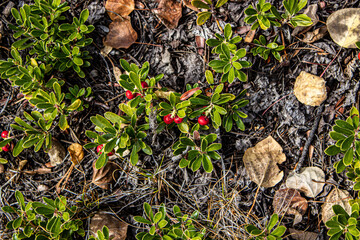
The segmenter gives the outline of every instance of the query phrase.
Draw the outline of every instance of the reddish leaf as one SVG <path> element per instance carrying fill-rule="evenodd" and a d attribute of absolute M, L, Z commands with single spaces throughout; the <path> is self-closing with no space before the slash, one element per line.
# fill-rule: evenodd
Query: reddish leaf
<path fill-rule="evenodd" d="M 192 89 L 188 91 L 181 95 L 180 100 L 182 100 L 182 101 L 187 99 L 191 97 L 193 94 L 201 88 L 199 87 Z"/>

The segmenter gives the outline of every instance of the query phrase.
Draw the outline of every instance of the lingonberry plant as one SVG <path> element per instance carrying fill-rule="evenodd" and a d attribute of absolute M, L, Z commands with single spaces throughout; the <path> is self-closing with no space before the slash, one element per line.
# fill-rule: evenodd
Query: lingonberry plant
<path fill-rule="evenodd" d="M 195 225 L 195 221 L 197 220 L 199 213 L 198 211 L 193 212 L 190 216 L 187 214 L 183 214 L 178 206 L 175 205 L 173 208 L 173 213 L 174 217 L 172 217 L 167 213 L 165 205 L 161 204 L 158 212 L 154 213 L 151 206 L 145 202 L 143 206 L 145 214 L 145 218 L 141 216 L 135 216 L 134 219 L 135 221 L 151 226 L 147 232 L 141 232 L 136 235 L 136 239 L 140 240 L 145 239 L 159 239 L 170 240 L 174 239 L 183 240 L 194 239 L 198 240 L 205 239 L 205 228 L 199 230 Z"/>
<path fill-rule="evenodd" d="M 359 114 L 358 110 L 354 106 L 350 111 L 350 116 L 345 120 L 336 120 L 331 133 L 330 131 L 330 137 L 337 142 L 333 145 L 331 145 L 325 149 L 325 153 L 330 156 L 336 155 L 340 153 L 342 154 L 342 159 L 334 164 L 334 169 L 335 167 L 337 173 L 340 173 L 347 169 L 347 175 L 349 179 L 355 182 L 355 185 L 353 186 L 354 190 L 359 191 L 360 189 L 360 143 L 358 134 L 359 128 Z"/>
<path fill-rule="evenodd" d="M 311 18 L 304 14 L 295 15 L 306 6 L 308 0 L 284 0 L 283 5 L 285 9 L 285 13 L 280 14 L 276 8 L 269 3 L 264 0 L 259 0 L 255 8 L 251 5 L 244 11 L 247 16 L 244 21 L 249 24 L 252 24 L 251 29 L 255 30 L 259 27 L 264 30 L 269 29 L 272 25 L 279 27 L 283 24 L 288 23 L 294 27 L 299 26 L 308 26 L 312 24 Z"/>
<path fill-rule="evenodd" d="M 278 36 L 276 36 L 274 40 L 272 42 L 268 43 L 267 44 L 266 38 L 262 35 L 260 35 L 259 40 L 255 39 L 254 41 L 255 47 L 251 49 L 251 54 L 252 52 L 254 56 L 258 55 L 262 57 L 265 60 L 267 60 L 270 54 L 271 53 L 279 62 L 281 58 L 281 57 L 279 52 L 283 50 L 285 48 L 283 45 L 279 45 L 276 43 Z"/>
<path fill-rule="evenodd" d="M 215 34 L 216 39 L 209 39 L 205 42 L 211 47 L 214 47 L 212 51 L 219 55 L 219 59 L 216 59 L 209 62 L 209 66 L 216 72 L 222 74 L 221 82 L 227 82 L 232 83 L 236 79 L 245 82 L 247 78 L 246 74 L 240 69 L 251 67 L 252 64 L 248 61 L 240 60 L 246 56 L 246 48 L 237 49 L 236 43 L 238 43 L 243 39 L 238 36 L 232 38 L 233 32 L 230 24 L 226 24 L 224 31 L 224 37 L 218 34 Z"/>
<path fill-rule="evenodd" d="M 38 240 L 47 239 L 55 240 L 66 239 L 74 239 L 75 235 L 85 237 L 85 232 L 83 228 L 83 223 L 77 216 L 77 207 L 68 205 L 65 197 L 61 196 L 54 200 L 49 199 L 45 197 L 43 199 L 44 203 L 36 202 L 28 202 L 26 205 L 24 197 L 21 192 L 16 191 L 15 196 L 18 202 L 19 208 L 11 206 L 6 206 L 1 209 L 5 212 L 16 216 L 15 220 L 9 221 L 6 226 L 7 229 L 14 230 L 13 239 L 40 239 Z"/>
<path fill-rule="evenodd" d="M 198 13 L 197 16 L 197 25 L 203 25 L 213 14 L 216 8 L 219 8 L 229 1 L 227 0 L 218 0 L 214 7 L 212 0 L 203 0 L 205 1 L 199 0 L 192 0 L 191 3 L 194 6 L 200 9 L 205 10 L 203 11 Z"/>
<path fill-rule="evenodd" d="M 41 111 L 34 111 L 29 114 L 24 112 L 24 116 L 28 123 L 19 118 L 14 119 L 18 125 L 12 124 L 13 129 L 22 131 L 21 138 L 16 144 L 13 150 L 13 155 L 17 156 L 25 148 L 34 147 L 37 152 L 44 146 L 45 152 L 51 148 L 51 132 L 57 125 L 62 131 L 69 127 L 67 117 L 75 110 L 81 111 L 86 106 L 81 98 L 87 98 L 91 93 L 91 88 L 80 89 L 77 85 L 69 89 L 70 93 L 65 94 L 61 91 L 65 81 L 55 78 L 56 70 L 63 71 L 72 68 L 81 78 L 86 74 L 79 68 L 91 65 L 86 60 L 90 58 L 87 51 L 80 51 L 80 49 L 90 44 L 93 40 L 84 36 L 94 30 L 94 26 L 84 24 L 89 16 L 88 10 L 82 11 L 79 18 L 74 17 L 72 23 L 64 22 L 65 18 L 62 14 L 68 10 L 67 2 L 62 3 L 58 0 L 35 0 L 33 5 L 24 5 L 19 11 L 15 9 L 11 10 L 17 25 L 10 25 L 15 32 L 13 36 L 17 41 L 12 44 L 11 53 L 12 58 L 5 60 L 0 60 L 0 72 L 1 78 L 9 80 L 14 87 L 18 87 L 28 102 Z M 5 148 L 16 136 L 1 141 L 0 146 Z M 24 49 L 28 55 L 23 58 Z"/>
<path fill-rule="evenodd" d="M 342 206 L 338 205 L 334 205 L 332 209 L 335 215 L 328 221 L 327 220 L 326 225 L 329 229 L 326 235 L 330 236 L 330 240 L 338 240 L 342 235 L 345 239 L 350 240 L 354 240 L 359 239 L 360 235 L 359 216 L 359 203 L 353 203 L 351 207 L 351 214 L 347 213 Z"/>
<path fill-rule="evenodd" d="M 188 91 L 183 94 L 167 91 L 158 85 L 163 75 L 159 75 L 154 78 L 148 78 L 149 63 L 147 62 L 140 68 L 134 64 L 129 64 L 126 60 L 121 60 L 120 64 L 128 74 L 124 74 L 120 76 L 119 84 L 124 88 L 128 102 L 119 104 L 120 115 L 108 112 L 104 116 L 97 115 L 90 118 L 95 126 L 95 131 L 86 131 L 86 135 L 95 140 L 85 145 L 85 148 L 92 148 L 101 146 L 102 151 L 95 165 L 97 169 L 103 167 L 108 159 L 108 154 L 115 150 L 117 154 L 124 157 L 129 154 L 130 164 L 137 165 L 140 150 L 149 155 L 153 154 L 147 139 L 151 121 L 158 133 L 166 129 L 176 128 L 180 131 L 179 140 L 172 147 L 175 155 L 181 155 L 180 167 L 188 167 L 195 171 L 203 166 L 206 172 L 211 172 L 213 168 L 212 159 L 219 160 L 221 156 L 215 152 L 221 148 L 221 144 L 214 143 L 217 139 L 216 134 L 202 134 L 201 131 L 210 129 L 211 125 L 215 128 L 224 127 L 227 132 L 233 128 L 234 121 L 241 131 L 245 128 L 241 118 L 247 118 L 246 114 L 239 110 L 249 102 L 243 99 L 245 90 L 238 96 L 228 93 L 223 93 L 224 83 L 215 83 L 213 74 L 207 70 L 205 76 L 209 87 L 187 86 Z M 202 94 L 205 87 L 206 94 Z M 161 92 L 167 94 L 159 94 Z"/>
<path fill-rule="evenodd" d="M 250 224 L 245 227 L 246 231 L 250 234 L 251 237 L 250 240 L 281 240 L 286 230 L 285 226 L 279 224 L 279 218 L 277 214 L 273 214 L 270 219 L 265 228 L 264 229 L 260 229 L 255 226 Z M 277 226 L 274 230 L 274 228 L 277 224 Z"/>

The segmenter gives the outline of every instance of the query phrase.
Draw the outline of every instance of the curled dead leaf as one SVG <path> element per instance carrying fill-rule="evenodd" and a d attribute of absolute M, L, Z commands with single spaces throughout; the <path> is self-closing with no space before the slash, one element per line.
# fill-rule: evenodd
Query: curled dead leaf
<path fill-rule="evenodd" d="M 193 10 L 193 11 L 200 12 L 200 10 L 196 7 L 191 4 L 191 0 L 183 0 L 183 4 L 187 7 Z"/>
<path fill-rule="evenodd" d="M 48 154 L 50 158 L 50 164 L 51 166 L 55 166 L 62 163 L 66 155 L 66 151 L 65 149 L 60 142 L 55 139 L 52 139 L 52 146 L 48 153 Z"/>
<path fill-rule="evenodd" d="M 120 48 L 124 48 L 126 49 L 130 47 L 136 40 L 138 36 L 136 31 L 133 29 L 130 21 L 130 17 L 127 17 L 122 20 L 121 19 L 117 19 L 110 24 L 109 28 L 109 32 L 105 39 L 104 40 L 104 45 L 107 46 L 118 49 Z"/>
<path fill-rule="evenodd" d="M 125 17 L 129 15 L 135 8 L 135 4 L 134 0 L 107 0 L 105 4 L 105 7 L 108 12 L 109 17 L 113 20 L 120 18 L 118 15 L 122 16 L 120 17 Z"/>
<path fill-rule="evenodd" d="M 322 221 L 325 223 L 329 220 L 335 215 L 333 211 L 332 206 L 337 205 L 339 205 L 344 208 L 344 210 L 350 214 L 351 214 L 351 207 L 348 201 L 352 199 L 352 198 L 349 193 L 349 192 L 335 188 L 330 192 L 326 198 L 325 202 L 322 206 Z"/>
<path fill-rule="evenodd" d="M 321 26 L 323 27 L 318 28 L 311 32 L 307 32 L 304 37 L 302 41 L 306 43 L 312 43 L 323 38 L 327 33 L 327 27 L 325 26 Z"/>
<path fill-rule="evenodd" d="M 334 41 L 334 42 L 343 47 L 348 48 L 356 48 L 355 42 L 360 41 L 360 33 L 358 30 L 360 27 L 360 8 L 347 8 L 336 11 L 330 15 L 327 19 L 326 25 L 331 37 Z"/>
<path fill-rule="evenodd" d="M 279 169 L 277 165 L 285 161 L 286 157 L 280 144 L 275 141 L 275 139 L 270 136 L 256 144 L 255 147 L 250 148 L 246 150 L 243 159 L 244 164 L 248 174 L 251 180 L 261 186 L 266 188 L 275 186 L 283 177 L 284 173 Z"/>
<path fill-rule="evenodd" d="M 68 152 L 69 150 L 71 160 L 73 164 L 77 165 L 78 164 L 82 161 L 84 157 L 84 153 L 82 145 L 81 145 L 77 143 L 72 143 L 68 148 Z"/>
<path fill-rule="evenodd" d="M 291 172 L 288 177 L 286 181 L 286 186 L 289 188 L 293 188 L 298 190 L 304 192 L 307 197 L 311 197 L 313 198 L 317 196 L 322 190 L 324 185 L 325 185 L 324 180 L 325 182 L 325 174 L 322 169 L 321 169 L 317 167 L 306 167 L 301 170 L 299 174 L 295 172 Z"/>
<path fill-rule="evenodd" d="M 92 183 L 93 183 L 103 189 L 108 190 L 109 190 L 111 185 L 115 183 L 115 179 L 117 179 L 118 175 L 119 166 L 113 162 L 109 161 L 108 161 L 106 165 L 100 169 L 96 169 L 95 165 L 95 161 L 93 164 L 93 170 Z"/>
<path fill-rule="evenodd" d="M 167 28 L 172 29 L 176 28 L 180 19 L 182 15 L 182 8 L 181 3 L 176 0 L 160 0 L 158 7 L 152 11 L 159 17 L 159 18 Z"/>
<path fill-rule="evenodd" d="M 187 91 L 183 94 L 181 95 L 180 99 L 181 101 L 186 100 L 192 96 L 197 91 L 201 88 L 200 87 L 196 87 L 196 88 L 191 89 Z"/>
<path fill-rule="evenodd" d="M 294 94 L 300 102 L 306 105 L 313 106 L 317 106 L 321 105 L 322 102 L 326 100 L 327 96 L 326 88 L 324 79 L 315 75 L 302 71 L 298 77 L 296 79 L 294 87 Z"/>
<path fill-rule="evenodd" d="M 121 79 L 120 78 L 120 77 L 122 73 L 120 69 L 120 68 L 114 66 L 113 69 L 113 73 L 115 78 L 118 83 L 119 83 Z"/>
<path fill-rule="evenodd" d="M 97 238 L 97 232 L 98 230 L 102 230 L 103 226 L 107 226 L 109 230 L 109 238 L 113 240 L 125 240 L 126 238 L 128 225 L 112 215 L 104 212 L 100 212 L 96 214 L 91 218 L 90 227 L 91 234 L 94 234 Z"/>
<path fill-rule="evenodd" d="M 306 199 L 302 197 L 298 191 L 294 189 L 288 188 L 284 188 L 286 189 L 279 189 L 275 194 L 273 202 L 274 212 L 279 215 L 281 215 L 281 216 L 286 214 L 295 216 L 294 223 L 294 225 L 302 221 L 302 215 L 304 215 L 307 209 L 308 205 L 308 203 Z"/>

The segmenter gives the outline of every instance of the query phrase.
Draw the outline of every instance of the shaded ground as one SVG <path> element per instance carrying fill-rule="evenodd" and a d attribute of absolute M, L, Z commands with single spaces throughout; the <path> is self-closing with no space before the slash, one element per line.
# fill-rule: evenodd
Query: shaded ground
<path fill-rule="evenodd" d="M 260 58 L 249 55 L 247 60 L 253 62 L 253 67 L 247 70 L 248 82 L 244 84 L 236 83 L 229 87 L 229 92 L 238 93 L 247 87 L 250 104 L 243 109 L 250 116 L 244 121 L 247 129 L 243 132 L 234 130 L 230 134 L 219 128 L 223 148 L 220 152 L 223 159 L 214 164 L 215 170 L 211 175 L 200 171 L 195 173 L 187 169 L 180 169 L 177 161 L 172 161 L 170 148 L 176 134 L 170 131 L 159 135 L 153 147 L 154 156 L 142 158 L 138 170 L 128 164 L 127 159 L 115 161 L 124 168 L 116 184 L 109 192 L 91 184 L 92 162 L 98 157 L 94 151 L 88 151 L 79 169 L 73 172 L 66 188 L 62 193 L 72 202 L 82 206 L 84 219 L 100 209 L 116 213 L 118 217 L 131 224 L 127 239 L 134 239 L 139 225 L 131 218 L 135 215 L 142 215 L 142 204 L 146 201 L 156 205 L 163 202 L 170 207 L 177 203 L 186 213 L 197 209 L 201 211 L 201 218 L 216 226 L 213 231 L 218 238 L 234 239 L 243 233 L 239 226 L 245 224 L 245 218 L 253 202 L 257 185 L 249 180 L 242 162 L 243 152 L 271 134 L 282 147 L 288 160 L 279 166 L 285 173 L 284 179 L 296 167 L 307 138 L 307 133 L 312 129 L 316 116 L 320 116 L 320 122 L 312 142 L 314 151 L 311 160 L 307 155 L 301 167 L 317 166 L 324 170 L 327 182 L 322 193 L 313 201 L 309 201 L 309 208 L 300 224 L 295 225 L 296 229 L 319 233 L 318 239 L 327 239 L 326 230 L 320 216 L 321 206 L 333 184 L 354 194 L 344 174 L 337 175 L 332 166 L 336 159 L 324 155 L 324 149 L 330 144 L 328 134 L 335 118 L 346 116 L 351 106 L 358 103 L 358 59 L 351 77 L 345 74 L 347 66 L 357 55 L 356 50 L 342 49 L 331 66 L 326 71 L 324 76 L 328 90 L 328 97 L 324 104 L 324 110 L 319 112 L 319 108 L 302 105 L 292 93 L 295 79 L 302 70 L 319 76 L 341 48 L 327 36 L 312 44 L 306 44 L 291 36 L 291 29 L 286 25 L 282 30 L 286 47 L 286 55 L 282 64 L 274 60 L 267 62 Z M 126 50 L 113 50 L 109 57 L 117 67 L 121 58 L 141 64 L 149 60 L 151 68 L 150 75 L 164 73 L 163 85 L 184 93 L 186 83 L 205 82 L 204 73 L 207 61 L 213 58 L 207 46 L 203 57 L 199 54 L 195 41 L 195 35 L 208 39 L 215 33 L 221 33 L 215 21 L 209 22 L 202 26 L 197 26 L 195 13 L 185 7 L 178 28 L 170 30 L 163 26 L 152 12 L 147 10 L 136 10 L 131 13 L 133 25 L 139 36 L 136 44 Z M 68 86 L 92 87 L 93 95 L 88 109 L 73 115 L 70 123 L 73 133 L 59 131 L 54 134 L 66 147 L 73 141 L 74 133 L 84 144 L 90 141 L 85 135 L 85 130 L 95 128 L 89 119 L 91 115 L 102 114 L 107 111 L 118 112 L 118 104 L 125 101 L 125 96 L 110 100 L 124 92 L 120 87 L 112 87 L 110 83 L 115 83 L 111 62 L 100 54 L 102 39 L 107 33 L 110 21 L 103 8 L 103 1 L 71 1 L 69 18 L 88 7 L 96 30 L 90 35 L 95 43 L 88 48 L 92 56 L 91 67 L 84 70 L 88 77 L 81 79 L 71 72 L 61 75 Z M 9 160 L 4 173 L 0 173 L 0 206 L 15 203 L 14 190 L 20 190 L 28 200 L 38 200 L 42 197 L 56 198 L 55 186 L 72 164 L 67 160 L 48 174 L 31 176 L 16 171 L 21 160 L 29 160 L 24 169 L 29 170 L 39 168 L 48 161 L 48 155 L 41 151 L 37 153 L 28 148 L 18 158 L 13 158 L 10 153 L 1 152 L 0 156 Z M 20 97 L 17 90 L 12 88 L 7 80 L 0 80 L 0 130 L 8 130 L 15 117 L 22 116 L 22 111 L 31 111 L 29 104 Z M 252 213 L 253 221 L 263 225 L 273 211 L 271 199 L 284 181 L 272 188 L 260 188 Z M 243 11 L 252 1 L 245 0 L 226 4 L 219 14 L 221 27 L 229 22 L 235 30 L 245 25 Z M 314 28 L 318 28 L 333 11 L 343 8 L 359 7 L 359 1 L 339 1 L 326 1 L 326 7 L 317 11 L 320 21 Z M 3 25 L 0 52 L 0 59 L 5 59 L 10 55 L 8 50 L 13 40 L 7 25 L 14 20 L 11 16 L 1 15 L 1 21 Z M 145 9 L 154 9 L 157 5 L 156 1 L 137 1 L 142 3 Z M 281 33 L 279 28 L 261 33 L 272 38 Z M 0 237 L 8 217 L 0 212 Z M 292 227 L 293 217 L 285 216 L 282 222 L 288 227 Z M 38 191 L 39 184 L 49 186 L 48 191 Z M 0 2 L 0 13 L 4 10 L 9 1 Z M 146 177 L 139 173 L 140 168 L 154 176 Z M 275 101 L 287 96 L 265 112 Z M 281 1 L 271 1 L 277 7 L 281 6 Z M 14 2 L 17 7 L 29 1 Z M 249 45 L 243 45 L 249 50 Z"/>

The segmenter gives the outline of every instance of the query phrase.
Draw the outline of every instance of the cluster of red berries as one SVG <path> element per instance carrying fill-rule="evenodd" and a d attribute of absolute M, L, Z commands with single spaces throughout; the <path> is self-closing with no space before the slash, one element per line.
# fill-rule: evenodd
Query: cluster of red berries
<path fill-rule="evenodd" d="M 164 116 L 163 119 L 166 124 L 172 124 L 170 123 L 174 122 L 178 124 L 182 122 L 183 120 L 183 118 L 181 118 L 178 116 L 176 115 L 174 118 L 170 115 L 172 114 L 167 114 L 169 115 Z M 205 116 L 200 116 L 198 119 L 198 123 L 203 126 L 208 124 L 209 122 L 209 118 Z"/>
<path fill-rule="evenodd" d="M 102 144 L 98 146 L 97 146 L 96 150 L 98 154 L 101 154 L 101 151 L 103 147 L 103 144 Z M 114 155 L 115 151 L 113 150 L 106 155 L 110 156 Z"/>
<path fill-rule="evenodd" d="M 8 138 L 9 131 L 8 133 L 8 131 L 4 131 L 1 133 L 1 137 L 4 139 Z M 3 145 L 2 150 L 6 152 L 10 151 L 10 144 L 8 144 L 4 146 Z"/>
<path fill-rule="evenodd" d="M 142 94 L 138 93 L 133 93 L 129 90 L 127 90 L 125 94 L 128 99 L 130 100 Z M 142 89 L 143 88 L 147 88 L 148 86 L 149 85 L 145 82 L 141 82 Z"/>
<path fill-rule="evenodd" d="M 170 115 L 172 114 L 169 114 L 165 116 L 164 117 L 163 119 L 166 124 L 172 124 L 170 123 L 175 122 L 176 124 L 180 124 L 183 120 L 183 118 L 181 118 L 178 116 L 176 115 L 174 118 Z"/>

